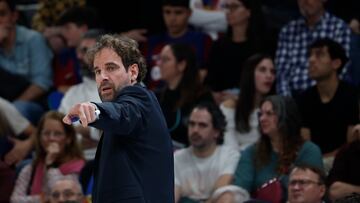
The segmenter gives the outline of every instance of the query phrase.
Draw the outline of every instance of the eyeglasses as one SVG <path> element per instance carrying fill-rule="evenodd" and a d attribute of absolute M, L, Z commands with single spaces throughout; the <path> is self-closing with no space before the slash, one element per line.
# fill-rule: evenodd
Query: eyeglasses
<path fill-rule="evenodd" d="M 243 5 L 241 4 L 231 3 L 233 4 L 224 4 L 223 3 L 222 8 L 226 11 L 232 12 L 241 7 L 243 7 Z"/>
<path fill-rule="evenodd" d="M 67 189 L 61 192 L 59 191 L 53 191 L 55 192 L 51 193 L 52 198 L 57 200 L 58 199 L 59 199 L 61 195 L 63 196 L 65 200 L 67 200 L 73 198 L 75 196 L 79 196 L 83 194 L 79 193 L 76 193 L 69 189 Z"/>
<path fill-rule="evenodd" d="M 291 187 L 293 187 L 297 185 L 300 187 L 306 187 L 310 185 L 310 184 L 314 184 L 321 185 L 321 183 L 316 181 L 311 180 L 307 180 L 304 179 L 300 180 L 290 180 L 289 185 Z"/>
<path fill-rule="evenodd" d="M 50 137 L 51 135 L 55 137 L 55 138 L 59 138 L 65 135 L 65 133 L 61 131 L 49 131 L 45 130 L 47 131 L 42 131 L 41 134 L 42 137 Z"/>

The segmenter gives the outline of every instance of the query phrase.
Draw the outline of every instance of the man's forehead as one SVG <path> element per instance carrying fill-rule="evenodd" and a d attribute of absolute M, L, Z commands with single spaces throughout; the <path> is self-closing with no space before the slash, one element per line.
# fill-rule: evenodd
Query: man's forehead
<path fill-rule="evenodd" d="M 67 180 L 64 180 L 56 182 L 53 188 L 55 189 L 53 189 L 54 191 L 59 190 L 65 190 L 67 189 L 72 190 L 76 188 L 76 183 L 75 185 L 74 181 Z"/>
<path fill-rule="evenodd" d="M 194 108 L 190 116 L 190 120 L 195 120 L 200 121 L 200 120 L 204 122 L 211 122 L 212 116 L 211 118 L 211 114 L 210 114 L 207 109 L 204 109 Z"/>
<path fill-rule="evenodd" d="M 96 63 L 102 64 L 113 63 L 122 63 L 122 59 L 113 49 L 109 48 L 104 48 L 95 53 L 94 58 L 94 65 L 95 67 Z"/>
<path fill-rule="evenodd" d="M 324 46 L 315 47 L 311 48 L 311 51 L 322 51 L 325 52 L 323 51 L 327 52 L 328 51 L 328 47 L 324 45 Z"/>
<path fill-rule="evenodd" d="M 304 169 L 296 168 L 291 172 L 290 177 L 290 179 L 301 177 L 310 177 L 308 178 L 314 177 L 318 177 L 318 175 L 316 173 L 309 169 Z"/>

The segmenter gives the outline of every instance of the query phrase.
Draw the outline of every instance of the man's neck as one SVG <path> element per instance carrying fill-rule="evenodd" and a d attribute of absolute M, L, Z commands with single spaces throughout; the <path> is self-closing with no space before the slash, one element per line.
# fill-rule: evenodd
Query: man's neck
<path fill-rule="evenodd" d="M 232 27 L 232 40 L 235 42 L 242 42 L 246 41 L 247 37 L 246 35 L 248 27 L 248 23 L 244 23 L 243 25 L 239 25 L 235 26 Z"/>
<path fill-rule="evenodd" d="M 14 28 L 10 30 L 8 36 L 5 38 L 1 44 L 1 48 L 7 53 L 9 53 L 13 47 L 15 43 L 16 39 L 16 27 L 14 27 Z"/>
<path fill-rule="evenodd" d="M 306 19 L 306 22 L 308 26 L 310 29 L 314 28 L 317 23 L 321 20 L 321 18 L 325 12 L 323 9 L 322 11 L 314 15 L 310 16 L 309 15 Z"/>
<path fill-rule="evenodd" d="M 337 90 L 339 84 L 339 80 L 337 77 L 337 75 L 335 75 L 330 78 L 326 80 L 322 81 L 317 81 L 317 85 L 316 85 L 320 98 L 323 103 L 326 103 L 332 100 Z"/>
<path fill-rule="evenodd" d="M 215 151 L 217 147 L 217 144 L 216 143 L 212 143 L 212 144 L 202 148 L 198 148 L 192 147 L 194 155 L 199 158 L 206 158 L 212 155 Z"/>
<path fill-rule="evenodd" d="M 173 38 L 178 38 L 183 36 L 188 30 L 187 28 L 179 32 L 175 33 L 168 32 L 169 36 Z"/>

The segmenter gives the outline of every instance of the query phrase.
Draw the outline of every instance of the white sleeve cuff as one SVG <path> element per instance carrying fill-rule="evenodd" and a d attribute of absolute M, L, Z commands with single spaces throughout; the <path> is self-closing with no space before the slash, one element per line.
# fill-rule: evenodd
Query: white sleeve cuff
<path fill-rule="evenodd" d="M 245 202 L 246 201 L 250 199 L 250 196 L 248 192 L 244 189 L 238 186 L 234 185 L 228 185 L 226 186 L 221 187 L 217 189 L 216 189 L 212 195 L 211 199 L 217 199 L 223 194 L 226 192 L 231 192 L 234 196 L 234 202 L 239 203 Z"/>

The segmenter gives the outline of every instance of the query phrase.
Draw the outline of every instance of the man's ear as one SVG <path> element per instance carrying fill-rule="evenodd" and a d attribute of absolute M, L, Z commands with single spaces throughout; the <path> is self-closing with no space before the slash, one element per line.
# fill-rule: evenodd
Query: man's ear
<path fill-rule="evenodd" d="M 326 189 L 325 185 L 322 185 L 320 191 L 320 196 L 323 198 L 324 197 L 326 193 Z"/>
<path fill-rule="evenodd" d="M 132 84 L 136 83 L 139 73 L 139 69 L 138 64 L 133 64 L 129 66 L 128 71 L 130 78 L 131 84 Z"/>

